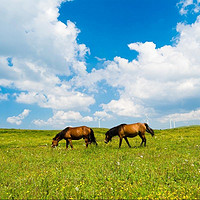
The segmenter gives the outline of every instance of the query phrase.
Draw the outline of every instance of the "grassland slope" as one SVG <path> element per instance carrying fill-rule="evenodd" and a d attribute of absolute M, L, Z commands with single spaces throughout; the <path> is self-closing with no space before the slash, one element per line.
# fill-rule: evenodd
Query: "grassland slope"
<path fill-rule="evenodd" d="M 156 130 L 153 138 L 147 132 L 147 147 L 139 147 L 141 140 L 138 136 L 128 140 L 133 148 L 128 148 L 127 144 L 123 140 L 121 149 L 118 149 L 119 140 L 116 136 L 110 144 L 104 144 L 104 135 L 107 129 L 102 129 L 94 128 L 94 132 L 99 146 L 91 145 L 86 150 L 84 140 L 73 141 L 74 150 L 65 150 L 65 141 L 61 141 L 56 149 L 50 148 L 52 139 L 58 131 L 25 130 L 11 129 L 0 129 L 0 156 L 1 160 L 0 165 L 0 198 L 3 199 L 150 199 L 160 198 L 167 199 L 200 199 L 200 156 L 200 126 L 195 126 L 166 130 Z"/>

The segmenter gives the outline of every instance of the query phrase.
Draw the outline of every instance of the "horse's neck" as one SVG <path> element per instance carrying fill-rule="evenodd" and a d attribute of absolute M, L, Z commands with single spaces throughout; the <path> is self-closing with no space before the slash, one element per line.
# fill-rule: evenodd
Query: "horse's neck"
<path fill-rule="evenodd" d="M 118 136 L 119 136 L 119 132 L 117 131 L 113 131 L 113 133 L 111 133 L 111 137 Z"/>
<path fill-rule="evenodd" d="M 60 136 L 61 140 L 65 138 L 65 134 L 68 132 L 69 128 L 68 126 L 67 128 L 66 128 L 59 133 L 59 138 Z"/>
<path fill-rule="evenodd" d="M 58 137 L 58 142 L 62 140 L 63 138 L 62 137 Z"/>
<path fill-rule="evenodd" d="M 62 140 L 63 138 L 64 140 L 64 133 L 62 132 L 60 132 L 57 138 L 58 141 Z"/>

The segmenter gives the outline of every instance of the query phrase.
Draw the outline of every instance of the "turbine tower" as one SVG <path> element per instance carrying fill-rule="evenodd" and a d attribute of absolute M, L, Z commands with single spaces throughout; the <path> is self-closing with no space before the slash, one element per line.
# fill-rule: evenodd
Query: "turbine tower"
<path fill-rule="evenodd" d="M 149 118 L 147 114 L 145 114 L 146 118 L 146 120 L 145 120 L 148 125 L 149 123 Z"/>
<path fill-rule="evenodd" d="M 172 127 L 172 120 L 171 119 L 169 120 L 170 124 L 170 130 Z"/>
<path fill-rule="evenodd" d="M 176 128 L 175 121 L 174 122 L 174 128 Z"/>
<path fill-rule="evenodd" d="M 100 122 L 102 119 L 102 117 L 98 119 L 98 124 L 100 129 Z"/>

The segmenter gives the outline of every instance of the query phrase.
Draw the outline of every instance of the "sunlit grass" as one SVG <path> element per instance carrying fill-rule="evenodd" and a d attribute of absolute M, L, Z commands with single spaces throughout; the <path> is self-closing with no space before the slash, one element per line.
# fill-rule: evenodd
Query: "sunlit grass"
<path fill-rule="evenodd" d="M 105 199 L 199 199 L 200 167 L 200 126 L 168 130 L 156 131 L 154 139 L 147 132 L 147 147 L 138 147 L 141 141 L 139 137 L 134 138 L 129 140 L 133 148 L 129 149 L 124 140 L 121 149 L 118 149 L 119 137 L 113 138 L 112 142 L 106 145 L 103 141 L 106 129 L 93 129 L 99 146 L 89 145 L 88 149 L 85 148 L 84 140 L 73 141 L 74 149 L 65 150 L 65 141 L 61 141 L 56 149 L 50 148 L 52 139 L 58 131 L 13 130 L 13 129 L 8 130 L 0 129 L 0 156 L 1 160 L 0 165 L 0 193 L 1 199 Z"/>

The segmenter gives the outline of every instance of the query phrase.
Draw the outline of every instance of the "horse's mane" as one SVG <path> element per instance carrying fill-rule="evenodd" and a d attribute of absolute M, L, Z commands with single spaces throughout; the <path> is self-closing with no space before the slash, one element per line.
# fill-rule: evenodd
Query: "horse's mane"
<path fill-rule="evenodd" d="M 69 127 L 68 127 L 64 129 L 56 135 L 53 139 L 54 140 L 58 139 L 56 138 L 63 139 L 65 133 L 68 131 Z"/>
<path fill-rule="evenodd" d="M 108 130 L 106 134 L 108 134 L 112 137 L 118 135 L 118 134 L 121 129 L 121 127 L 122 129 L 124 125 L 127 125 L 125 124 L 121 124 L 119 125 L 114 127 L 109 130 Z"/>

